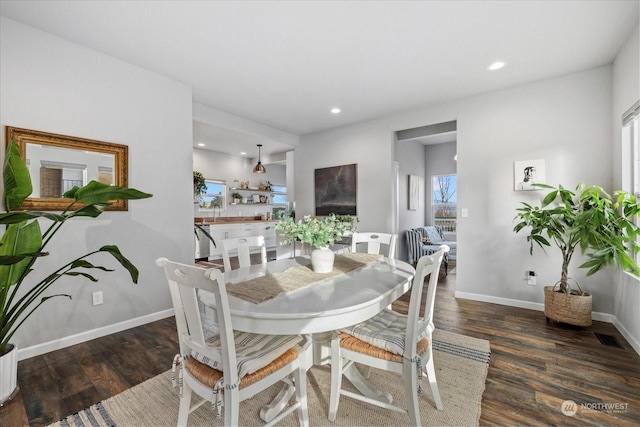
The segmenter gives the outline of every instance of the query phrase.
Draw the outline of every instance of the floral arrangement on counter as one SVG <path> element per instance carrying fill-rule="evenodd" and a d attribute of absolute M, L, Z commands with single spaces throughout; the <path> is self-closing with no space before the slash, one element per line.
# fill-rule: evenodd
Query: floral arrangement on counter
<path fill-rule="evenodd" d="M 355 229 L 354 222 L 358 221 L 357 217 L 332 214 L 326 217 L 321 218 L 306 216 L 302 219 L 297 221 L 292 217 L 284 214 L 280 214 L 275 229 L 284 239 L 282 244 L 290 244 L 296 241 L 309 244 L 316 248 L 324 248 L 334 244 L 337 239 L 342 236 L 351 232 Z"/>

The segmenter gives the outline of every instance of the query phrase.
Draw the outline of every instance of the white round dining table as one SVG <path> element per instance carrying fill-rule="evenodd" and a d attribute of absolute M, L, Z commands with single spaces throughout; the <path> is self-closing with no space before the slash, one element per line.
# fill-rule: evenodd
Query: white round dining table
<path fill-rule="evenodd" d="M 353 325 L 373 317 L 409 290 L 415 271 L 408 263 L 394 259 L 384 258 L 379 261 L 295 291 L 258 304 L 230 295 L 229 300 L 233 328 L 241 331 L 265 334 L 313 334 L 330 331 Z M 264 265 L 260 264 L 229 271 L 224 274 L 225 283 L 238 283 L 269 274 L 280 273 L 289 268 L 310 264 L 309 257 L 297 257 L 271 261 Z M 205 304 L 213 302 L 206 296 L 200 295 Z"/>

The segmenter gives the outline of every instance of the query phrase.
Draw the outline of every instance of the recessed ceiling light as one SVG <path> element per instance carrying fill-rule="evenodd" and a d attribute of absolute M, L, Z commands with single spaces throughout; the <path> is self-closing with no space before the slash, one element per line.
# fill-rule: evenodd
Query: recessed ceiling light
<path fill-rule="evenodd" d="M 329 111 L 333 114 L 339 114 L 341 111 L 341 109 L 336 107 L 334 108 L 333 108 Z"/>
<path fill-rule="evenodd" d="M 206 145 L 203 143 L 198 143 L 197 145 L 201 147 L 204 147 Z"/>
<path fill-rule="evenodd" d="M 246 155 L 247 153 L 243 151 L 244 152 L 240 152 L 241 155 Z"/>
<path fill-rule="evenodd" d="M 498 70 L 506 66 L 506 62 L 500 61 L 496 61 L 487 67 L 487 70 L 493 71 Z"/>

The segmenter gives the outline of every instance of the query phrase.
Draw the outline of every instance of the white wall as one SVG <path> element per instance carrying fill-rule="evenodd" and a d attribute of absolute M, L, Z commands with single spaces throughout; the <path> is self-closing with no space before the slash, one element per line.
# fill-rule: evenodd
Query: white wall
<path fill-rule="evenodd" d="M 629 159 L 629 152 L 621 150 L 621 115 L 640 98 L 640 27 L 636 27 L 619 53 L 613 65 L 613 84 L 612 141 L 613 161 L 612 180 L 616 189 L 622 188 L 623 177 L 620 172 L 624 170 L 623 165 L 623 159 Z M 638 307 L 640 303 L 640 280 L 636 277 L 626 273 L 617 272 L 616 277 L 617 285 L 613 312 L 616 318 L 616 326 L 622 331 L 626 338 L 640 354 L 640 311 Z"/>
<path fill-rule="evenodd" d="M 520 201 L 536 202 L 544 192 L 513 192 L 513 161 L 545 158 L 548 183 L 573 187 L 580 182 L 611 187 L 611 66 L 594 69 L 410 112 L 301 137 L 301 148 L 296 150 L 296 198 L 299 210 L 309 213 L 313 208 L 313 172 L 314 168 L 358 162 L 358 215 L 361 220 L 361 229 L 389 230 L 388 218 L 392 218 L 391 194 L 392 170 L 390 156 L 394 144 L 393 131 L 457 120 L 457 138 L 458 206 L 469 210 L 469 217 L 459 220 L 458 237 L 457 286 L 460 294 L 510 303 L 522 302 L 538 309 L 543 300 L 543 285 L 551 285 L 559 279 L 561 259 L 557 250 L 549 249 L 549 256 L 537 252 L 530 257 L 524 235 L 513 234 L 513 219 Z M 586 289 L 594 294 L 594 310 L 612 314 L 611 275 L 606 272 L 588 279 L 577 268 L 581 259 L 577 256 L 571 273 Z M 525 270 L 534 270 L 539 274 L 537 287 L 528 286 L 523 279 Z"/>
<path fill-rule="evenodd" d="M 395 159 L 398 163 L 399 167 L 398 187 L 399 191 L 398 198 L 398 235 L 396 253 L 398 259 L 408 261 L 408 256 L 406 241 L 405 230 L 418 227 L 425 225 L 427 198 L 426 194 L 425 165 L 425 147 L 422 143 L 414 141 L 399 141 L 395 143 Z M 421 202 L 417 210 L 408 210 L 408 201 L 409 187 L 408 183 L 409 175 L 415 175 L 421 178 Z"/>
<path fill-rule="evenodd" d="M 107 212 L 96 220 L 80 219 L 66 225 L 49 247 L 51 255 L 38 261 L 32 279 L 42 276 L 72 259 L 108 243 L 117 244 L 141 271 L 138 285 L 131 284 L 128 274 L 110 257 L 96 257 L 94 261 L 117 269 L 111 273 L 96 273 L 101 279 L 96 285 L 79 278 L 66 278 L 55 284 L 47 294 L 67 293 L 73 296 L 72 300 L 61 298 L 47 301 L 22 327 L 12 340 L 22 349 L 153 314 L 166 313 L 171 306 L 166 280 L 154 260 L 162 256 L 185 262 L 193 260 L 192 201 L 192 104 L 191 89 L 183 84 L 1 17 L 0 34 L 0 124 L 129 145 L 129 186 L 152 193 L 154 198 L 130 202 L 127 212 Z M 91 306 L 91 293 L 98 290 L 104 291 L 104 304 L 96 307 Z"/>
<path fill-rule="evenodd" d="M 358 172 L 357 203 L 357 215 L 361 221 L 357 226 L 359 231 L 369 231 L 390 232 L 393 226 L 391 213 L 392 195 L 393 148 L 394 134 L 383 122 L 373 121 L 302 136 L 300 146 L 295 151 L 295 186 L 296 218 L 315 214 L 314 183 L 314 169 L 357 163 Z"/>
<path fill-rule="evenodd" d="M 266 184 L 268 180 L 274 185 L 281 185 L 286 186 L 287 182 L 286 173 L 286 166 L 282 164 L 265 164 L 266 174 L 253 174 L 254 160 L 212 151 L 193 148 L 193 169 L 202 172 L 206 179 L 225 180 L 229 189 L 234 185 L 234 180 L 250 182 L 250 186 L 257 187 L 261 182 Z M 231 201 L 230 194 L 227 194 L 227 205 L 221 216 L 251 216 L 255 214 L 259 215 L 272 211 L 272 206 L 248 205 L 228 205 Z M 197 209 L 195 213 L 196 217 L 207 217 L 213 215 L 213 211 Z"/>

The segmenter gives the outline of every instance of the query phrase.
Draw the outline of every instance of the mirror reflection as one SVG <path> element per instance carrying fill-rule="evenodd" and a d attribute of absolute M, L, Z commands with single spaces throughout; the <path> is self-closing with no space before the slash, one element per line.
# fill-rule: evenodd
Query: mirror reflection
<path fill-rule="evenodd" d="M 60 198 L 67 191 L 76 186 L 81 187 L 94 180 L 110 185 L 115 185 L 114 175 L 115 155 L 107 153 L 100 153 L 83 150 L 60 148 L 40 144 L 26 143 L 26 154 L 27 164 L 32 178 L 33 192 L 31 197 L 47 197 Z"/>
<path fill-rule="evenodd" d="M 32 210 L 62 210 L 68 206 L 71 200 L 62 198 L 63 194 L 75 186 L 81 187 L 93 180 L 110 185 L 128 186 L 128 147 L 124 145 L 11 127 L 6 127 L 6 142 L 16 141 L 29 170 L 32 180 L 33 192 L 20 208 Z M 127 210 L 127 200 L 113 202 L 109 210 Z"/>

